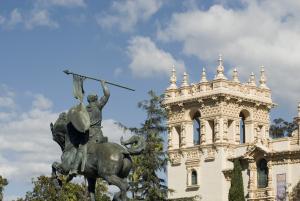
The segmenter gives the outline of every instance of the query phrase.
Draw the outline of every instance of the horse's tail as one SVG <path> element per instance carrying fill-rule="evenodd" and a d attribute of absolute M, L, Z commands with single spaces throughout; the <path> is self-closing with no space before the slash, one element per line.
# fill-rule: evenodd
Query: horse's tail
<path fill-rule="evenodd" d="M 140 155 L 144 150 L 146 145 L 144 137 L 136 135 L 133 135 L 129 140 L 123 141 L 123 137 L 122 136 L 120 140 L 122 145 L 125 146 L 130 155 Z M 128 148 L 127 145 L 130 145 Z"/>

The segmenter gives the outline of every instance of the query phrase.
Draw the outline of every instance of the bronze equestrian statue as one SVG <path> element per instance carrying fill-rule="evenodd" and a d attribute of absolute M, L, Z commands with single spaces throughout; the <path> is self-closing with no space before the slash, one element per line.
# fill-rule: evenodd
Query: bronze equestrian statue
<path fill-rule="evenodd" d="M 132 163 L 131 156 L 141 154 L 145 147 L 145 139 L 139 136 L 134 136 L 125 142 L 121 137 L 121 142 L 122 146 L 116 143 L 108 142 L 107 137 L 103 136 L 101 127 L 102 117 L 102 109 L 109 99 L 110 93 L 104 81 L 100 80 L 103 90 L 103 96 L 99 101 L 97 95 L 89 95 L 87 99 L 89 104 L 84 108 L 82 101 L 83 94 L 82 83 L 83 79 L 77 73 L 73 78 L 75 89 L 76 98 L 80 99 L 80 104 L 70 109 L 68 113 L 61 113 L 55 123 L 51 123 L 50 126 L 52 132 L 53 140 L 59 144 L 62 150 L 61 163 L 55 162 L 52 165 L 52 176 L 57 188 L 61 187 L 62 182 L 60 180 L 57 173 L 67 176 L 67 181 L 69 181 L 78 174 L 85 176 L 88 182 L 88 189 L 91 201 L 95 201 L 95 186 L 97 178 L 103 178 L 110 185 L 115 185 L 121 190 L 113 196 L 113 201 L 127 201 L 128 199 L 126 194 L 129 187 L 128 185 L 127 178 L 132 167 Z M 74 74 L 66 71 L 67 74 Z M 120 86 L 112 83 L 108 83 L 113 85 Z"/>
<path fill-rule="evenodd" d="M 78 167 L 78 173 L 86 177 L 88 182 L 88 189 L 91 201 L 95 201 L 95 186 L 97 178 L 101 178 L 108 182 L 109 185 L 115 185 L 121 190 L 113 196 L 113 201 L 128 201 L 126 194 L 129 187 L 126 179 L 132 167 L 131 155 L 139 155 L 144 150 L 145 142 L 143 138 L 139 136 L 134 136 L 125 142 L 120 141 L 125 147 L 122 146 L 116 143 L 107 142 L 103 143 L 87 142 L 87 160 L 83 171 Z M 51 127 L 53 138 L 60 146 L 62 150 L 61 163 L 55 162 L 52 165 L 52 176 L 57 184 L 61 184 L 57 173 L 67 176 L 72 167 L 72 163 L 76 155 L 76 149 L 72 143 L 73 135 L 85 135 L 75 129 L 71 122 L 67 122 L 66 113 L 61 113 L 55 124 L 51 124 Z M 125 145 L 130 146 L 128 149 Z"/>

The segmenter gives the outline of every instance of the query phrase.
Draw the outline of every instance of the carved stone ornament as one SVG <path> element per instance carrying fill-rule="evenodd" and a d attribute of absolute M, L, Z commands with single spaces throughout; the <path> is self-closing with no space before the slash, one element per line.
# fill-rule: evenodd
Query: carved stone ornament
<path fill-rule="evenodd" d="M 169 154 L 170 160 L 172 165 L 179 165 L 181 164 L 181 160 L 182 156 L 181 153 L 177 152 L 179 151 L 175 151 L 173 152 L 169 152 Z"/>

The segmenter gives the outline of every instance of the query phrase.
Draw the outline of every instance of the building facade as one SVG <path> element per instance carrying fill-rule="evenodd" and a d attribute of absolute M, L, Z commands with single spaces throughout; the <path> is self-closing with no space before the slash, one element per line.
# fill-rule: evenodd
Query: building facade
<path fill-rule="evenodd" d="M 188 84 L 188 75 L 184 73 L 181 86 L 177 86 L 176 70 L 173 68 L 170 85 L 165 92 L 165 98 L 163 104 L 168 114 L 168 151 L 170 162 L 167 169 L 168 173 L 168 187 L 175 192 L 170 193 L 168 199 L 173 200 L 184 198 L 194 198 L 194 200 L 213 201 L 227 201 L 230 185 L 230 175 L 233 169 L 233 159 L 239 159 L 242 165 L 242 173 L 246 200 L 253 201 L 270 200 L 284 200 L 287 194 L 300 180 L 300 129 L 294 131 L 291 137 L 286 137 L 272 140 L 269 135 L 270 121 L 269 111 L 276 105 L 272 102 L 271 91 L 267 86 L 264 68 L 262 66 L 258 86 L 256 83 L 255 76 L 252 72 L 248 83 L 240 83 L 237 70 L 233 71 L 232 79 L 227 79 L 224 74 L 223 60 L 220 56 L 216 74 L 214 80 L 208 81 L 204 68 L 199 83 L 193 84 Z M 298 108 L 299 114 L 296 120 L 300 125 L 300 104 Z"/>

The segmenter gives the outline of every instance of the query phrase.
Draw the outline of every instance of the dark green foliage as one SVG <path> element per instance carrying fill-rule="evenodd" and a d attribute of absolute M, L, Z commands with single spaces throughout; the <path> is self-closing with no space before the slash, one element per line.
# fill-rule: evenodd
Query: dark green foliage
<path fill-rule="evenodd" d="M 287 136 L 291 136 L 292 132 L 297 129 L 298 126 L 296 122 L 295 121 L 291 123 L 284 120 L 285 119 L 279 118 L 273 120 L 273 124 L 270 127 L 270 136 L 273 138 L 278 138 Z"/>
<path fill-rule="evenodd" d="M 240 162 L 238 159 L 235 159 L 234 162 L 234 168 L 231 177 L 231 185 L 230 187 L 228 200 L 231 201 L 245 201 L 244 195 L 244 191 L 242 175 L 242 170 Z"/>
<path fill-rule="evenodd" d="M 157 96 L 153 91 L 149 91 L 150 100 L 145 100 L 139 103 L 138 107 L 144 110 L 147 114 L 146 119 L 142 125 L 138 128 L 127 128 L 126 126 L 120 125 L 122 127 L 131 131 L 136 134 L 144 136 L 146 143 L 146 147 L 143 153 L 139 156 L 133 157 L 133 170 L 130 176 L 130 183 L 133 200 L 143 199 L 149 201 L 161 201 L 166 200 L 168 189 L 165 183 L 164 179 L 159 177 L 158 174 L 159 171 L 165 171 L 167 163 L 167 156 L 164 150 L 163 145 L 164 144 L 163 140 L 162 135 L 166 130 L 165 122 L 166 116 L 164 109 L 160 105 L 162 100 L 162 96 Z"/>
<path fill-rule="evenodd" d="M 7 179 L 3 178 L 0 174 L 0 201 L 4 200 L 3 199 L 3 194 L 4 188 L 7 184 L 8 186 L 8 182 Z"/>
<path fill-rule="evenodd" d="M 56 191 L 54 184 L 51 178 L 49 177 L 43 176 L 39 176 L 36 181 L 35 179 L 33 182 L 34 187 L 32 191 L 27 192 L 25 198 L 21 198 L 16 201 L 46 201 L 44 200 L 51 201 L 80 201 L 87 200 L 88 195 L 85 184 L 65 183 L 67 182 L 63 181 L 63 186 L 61 190 L 60 191 Z M 96 193 L 96 201 L 110 201 L 109 197 L 103 193 L 107 192 L 107 186 L 102 182 L 97 182 Z"/>
<path fill-rule="evenodd" d="M 297 186 L 294 186 L 292 190 L 289 194 L 289 199 L 287 200 L 294 201 L 299 201 L 300 199 L 300 181 L 295 185 Z"/>

